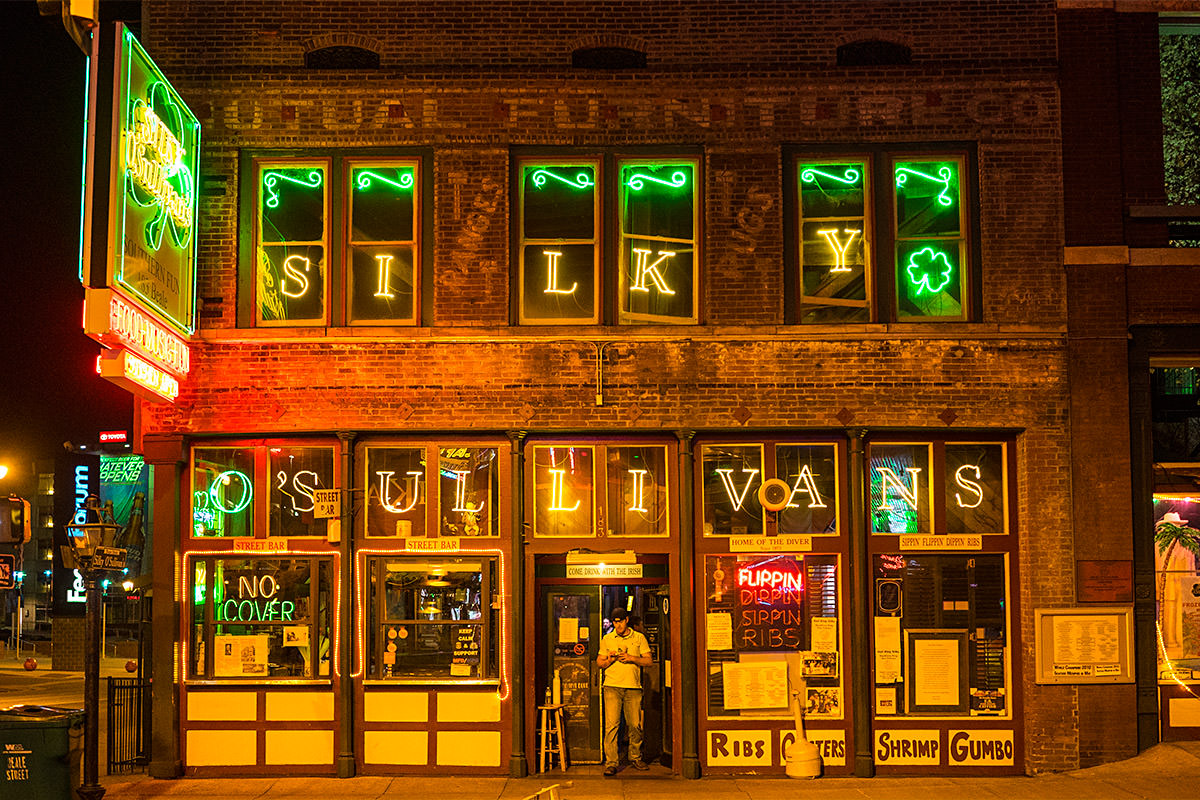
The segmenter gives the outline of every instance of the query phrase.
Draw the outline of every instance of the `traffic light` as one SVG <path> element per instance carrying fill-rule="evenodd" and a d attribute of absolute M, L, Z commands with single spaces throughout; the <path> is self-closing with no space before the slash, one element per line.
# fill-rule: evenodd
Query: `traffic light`
<path fill-rule="evenodd" d="M 25 544 L 31 539 L 30 514 L 30 507 L 27 501 L 15 496 L 11 496 L 7 498 L 0 498 L 0 544 Z"/>

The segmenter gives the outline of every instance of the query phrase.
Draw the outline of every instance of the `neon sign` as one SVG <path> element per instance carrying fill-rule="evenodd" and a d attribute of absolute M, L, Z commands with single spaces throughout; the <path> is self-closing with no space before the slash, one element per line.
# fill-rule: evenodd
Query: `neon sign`
<path fill-rule="evenodd" d="M 391 490 L 392 482 L 391 477 L 396 473 L 392 471 L 377 471 L 376 474 L 379 478 L 380 488 L 380 502 L 384 509 L 392 513 L 405 513 L 411 511 L 416 505 L 419 499 L 419 487 L 422 474 L 420 471 L 408 471 L 410 486 L 407 493 L 411 499 L 407 506 L 393 505 L 391 499 Z"/>
<path fill-rule="evenodd" d="M 451 511 L 458 512 L 477 513 L 482 511 L 486 504 L 486 501 L 480 503 L 478 507 L 472 507 L 467 503 L 466 498 L 467 491 L 466 478 L 470 473 L 466 471 L 460 471 L 456 470 L 451 473 L 455 478 L 455 504 Z"/>
<path fill-rule="evenodd" d="M 861 172 L 851 167 L 847 167 L 841 176 L 810 166 L 803 169 L 800 176 L 802 182 L 818 184 L 819 186 L 818 176 L 835 181 L 839 182 L 845 185 L 852 185 L 857 184 L 861 177 Z"/>
<path fill-rule="evenodd" d="M 309 470 L 299 470 L 291 477 L 291 485 L 299 497 L 307 498 L 309 502 L 307 507 L 302 507 L 295 496 L 292 497 L 292 506 L 294 511 L 304 513 L 313 511 L 315 507 L 314 491 L 320 486 L 320 479 L 316 472 Z M 277 474 L 277 489 L 284 490 L 288 482 L 286 473 L 281 470 Z M 306 482 L 301 481 L 301 476 L 309 476 L 312 481 Z"/>
<path fill-rule="evenodd" d="M 306 257 L 298 255 L 290 255 L 283 261 L 284 279 L 280 285 L 280 292 L 289 297 L 298 298 L 306 294 L 310 286 L 307 274 L 311 266 L 311 261 Z M 299 284 L 300 288 L 297 290 L 289 291 L 285 284 L 286 279 L 291 279 Z M 295 266 L 293 262 L 302 262 L 304 273 L 300 272 Z"/>
<path fill-rule="evenodd" d="M 674 188 L 678 188 L 684 186 L 687 182 L 687 173 L 682 170 L 675 170 L 667 181 L 644 173 L 633 173 L 626 181 L 626 186 L 636 191 L 639 191 L 645 188 L 645 182 L 648 181 L 661 185 Z"/>
<path fill-rule="evenodd" d="M 577 500 L 574 506 L 566 508 L 563 504 L 565 473 L 565 469 L 549 469 L 552 479 L 551 503 L 548 510 L 553 511 L 574 511 L 578 510 L 581 504 L 582 500 Z"/>
<path fill-rule="evenodd" d="M 96 368 L 98 374 L 140 395 L 156 401 L 174 401 L 179 394 L 179 382 L 175 377 L 138 357 L 129 351 L 118 351 L 113 354 L 105 353 L 98 357 Z"/>
<path fill-rule="evenodd" d="M 792 502 L 797 493 L 808 493 L 810 501 L 807 508 L 827 508 L 826 503 L 822 500 L 815 483 L 815 477 L 807 463 L 801 470 L 793 484 L 793 489 L 787 504 L 786 508 L 798 508 L 799 504 Z"/>
<path fill-rule="evenodd" d="M 917 510 L 917 488 L 919 475 L 921 468 L 911 467 L 905 468 L 911 479 L 911 488 L 903 483 L 897 474 L 890 467 L 874 467 L 881 477 L 882 503 L 876 508 L 891 511 L 893 507 L 889 498 L 888 489 L 889 485 L 895 488 L 902 500 L 914 510 Z"/>
<path fill-rule="evenodd" d="M 742 473 L 749 474 L 746 483 L 739 495 L 735 490 L 735 486 L 732 479 L 732 468 L 719 468 L 714 471 L 720 475 L 730 502 L 734 507 L 734 509 L 740 511 L 743 503 L 748 493 L 749 489 L 755 478 L 759 473 L 758 469 L 747 470 L 743 468 Z"/>
<path fill-rule="evenodd" d="M 180 377 L 186 376 L 190 369 L 190 350 L 186 342 L 114 290 L 87 288 L 85 292 L 84 313 L 84 332 L 101 343 L 110 346 L 115 343 L 123 344 L 155 362 L 162 368 Z"/>
<path fill-rule="evenodd" d="M 377 289 L 373 296 L 378 297 L 393 299 L 396 295 L 391 291 L 390 282 L 390 268 L 393 257 L 391 254 L 382 254 L 374 256 L 378 264 L 378 282 Z"/>
<path fill-rule="evenodd" d="M 564 254 L 560 251 L 556 251 L 544 250 L 543 255 L 547 256 L 547 286 L 543 293 L 548 294 L 573 294 L 576 290 L 578 286 L 577 282 L 573 283 L 571 289 L 562 289 L 558 287 L 558 260 Z"/>
<path fill-rule="evenodd" d="M 816 233 L 826 239 L 835 255 L 835 266 L 829 271 L 834 272 L 847 272 L 851 271 L 846 262 L 846 253 L 856 234 L 860 234 L 862 230 L 845 228 L 843 232 L 849 234 L 844 245 L 837 238 L 837 229 L 819 229 Z"/>
<path fill-rule="evenodd" d="M 281 600 L 276 597 L 280 585 L 272 575 L 238 577 L 238 599 L 228 598 L 215 607 L 218 621 L 231 622 L 251 622 L 294 621 L 295 603 L 290 600 Z"/>
<path fill-rule="evenodd" d="M 280 192 L 278 186 L 279 180 L 284 180 L 299 186 L 307 188 L 317 188 L 323 185 L 323 173 L 316 169 L 311 169 L 305 178 L 295 177 L 289 173 L 297 170 L 283 171 L 267 171 L 263 173 L 263 186 L 265 195 L 264 204 L 269 208 L 277 208 L 280 200 Z"/>
<path fill-rule="evenodd" d="M 398 190 L 404 191 L 412 188 L 414 184 L 414 176 L 411 170 L 400 173 L 398 181 L 390 179 L 371 170 L 357 170 L 355 174 L 355 187 L 360 190 L 370 189 L 373 179 L 393 187 Z"/>
<path fill-rule="evenodd" d="M 675 256 L 676 252 L 668 251 L 658 251 L 659 258 L 652 264 L 648 264 L 650 250 L 634 247 L 636 276 L 630 291 L 650 292 L 645 282 L 648 276 L 660 293 L 674 296 L 675 292 L 668 286 L 663 276 L 658 269 L 658 265 L 662 263 L 667 259 Z"/>
<path fill-rule="evenodd" d="M 594 186 L 594 181 L 588 172 L 581 170 L 572 178 L 562 176 L 546 168 L 539 168 L 530 175 L 530 179 L 535 187 L 539 189 L 545 187 L 548 177 L 576 189 L 585 189 Z"/>
<path fill-rule="evenodd" d="M 964 502 L 962 495 L 956 492 L 955 497 L 957 505 L 962 508 L 976 508 L 981 504 L 983 497 L 982 487 L 976 481 L 981 478 L 981 470 L 977 465 L 965 464 L 957 469 L 954 474 L 955 483 L 961 488 L 976 495 L 973 503 Z M 973 470 L 975 480 L 964 477 L 963 472 Z"/>
<path fill-rule="evenodd" d="M 115 65 L 115 104 L 119 135 L 113 137 L 111 156 L 116 203 L 111 209 L 109 250 L 113 253 L 106 285 L 121 289 L 158 320 L 189 334 L 194 330 L 195 306 L 194 272 L 198 201 L 200 138 L 200 123 L 130 32 L 122 26 Z"/>
<path fill-rule="evenodd" d="M 928 246 L 911 254 L 906 267 L 906 271 L 910 284 L 915 287 L 918 296 L 925 291 L 935 294 L 945 288 L 951 279 L 953 268 L 945 252 L 935 250 L 932 246 Z"/>
<path fill-rule="evenodd" d="M 906 167 L 897 167 L 895 173 L 895 183 L 897 188 L 902 188 L 907 184 L 908 176 L 912 175 L 933 183 L 940 184 L 942 189 L 937 196 L 937 203 L 948 208 L 953 202 L 950 196 L 950 184 L 954 173 L 949 166 L 944 164 L 939 168 L 936 176 Z"/>
<path fill-rule="evenodd" d="M 644 486 L 646 477 L 649 473 L 644 469 L 629 469 L 628 471 L 633 477 L 633 492 L 634 498 L 633 505 L 627 508 L 627 511 L 631 511 L 644 513 L 648 513 L 650 510 L 644 507 Z"/>
<path fill-rule="evenodd" d="M 251 479 L 244 473 L 238 470 L 226 470 L 218 475 L 209 486 L 208 493 L 213 505 L 218 511 L 228 514 L 238 513 L 246 508 L 251 502 L 253 495 L 253 488 Z M 237 478 L 241 486 L 240 495 L 232 505 L 227 504 L 226 490 L 232 483 L 234 478 Z"/>
<path fill-rule="evenodd" d="M 736 579 L 739 587 L 762 588 L 769 588 L 775 590 L 803 592 L 803 576 L 797 572 L 789 572 L 767 566 L 763 567 L 737 568 Z"/>

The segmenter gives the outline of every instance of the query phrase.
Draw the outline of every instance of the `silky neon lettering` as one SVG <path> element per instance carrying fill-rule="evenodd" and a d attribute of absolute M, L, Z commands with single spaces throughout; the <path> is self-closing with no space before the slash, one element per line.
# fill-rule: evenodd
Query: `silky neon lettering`
<path fill-rule="evenodd" d="M 842 230 L 849 235 L 844 245 L 837 239 L 837 229 L 826 229 L 818 230 L 817 234 L 825 238 L 835 253 L 835 266 L 829 271 L 834 272 L 847 272 L 851 271 L 846 262 L 846 253 L 856 234 L 860 234 L 862 230 L 846 228 Z"/>
<path fill-rule="evenodd" d="M 638 512 L 647 513 L 650 510 L 644 507 L 644 494 L 645 478 L 649 474 L 647 470 L 641 469 L 629 469 L 628 471 L 633 477 L 633 504 L 626 510 Z"/>
<path fill-rule="evenodd" d="M 895 488 L 905 503 L 915 510 L 917 509 L 917 486 L 918 478 L 921 468 L 909 467 L 905 469 L 911 480 L 911 488 L 905 485 L 893 470 L 887 467 L 875 467 L 876 472 L 880 475 L 882 484 L 881 486 L 883 502 L 877 507 L 882 510 L 892 510 L 888 490 L 889 485 Z"/>
<path fill-rule="evenodd" d="M 669 295 L 674 295 L 675 291 L 669 288 L 663 276 L 658 269 L 658 265 L 667 259 L 675 256 L 676 252 L 666 251 L 658 251 L 659 258 L 652 264 L 648 264 L 650 250 L 636 248 L 632 248 L 635 258 L 636 274 L 634 284 L 630 287 L 630 291 L 650 292 L 645 282 L 648 276 L 659 292 Z"/>
<path fill-rule="evenodd" d="M 414 177 L 411 171 L 401 172 L 398 180 L 393 180 L 370 170 L 360 170 L 355 173 L 355 184 L 357 189 L 366 190 L 370 188 L 373 179 L 391 186 L 399 190 L 411 189 L 414 184 Z"/>
<path fill-rule="evenodd" d="M 855 184 L 861 179 L 861 171 L 850 167 L 846 168 L 842 176 L 837 175 L 814 167 L 806 167 L 801 173 L 800 177 L 802 182 L 819 183 L 818 176 L 839 182 L 849 186 Z"/>
<path fill-rule="evenodd" d="M 378 266 L 377 277 L 378 275 L 377 289 L 374 295 L 375 297 L 394 298 L 395 294 L 391 291 L 390 284 L 390 268 L 393 258 L 391 254 L 380 254 L 375 256 Z"/>
<path fill-rule="evenodd" d="M 664 180 L 647 174 L 639 173 L 632 174 L 626 181 L 626 185 L 635 191 L 639 191 L 645 188 L 645 182 L 648 181 L 665 186 L 677 188 L 684 186 L 687 181 L 687 174 L 681 170 L 674 171 L 668 180 Z"/>
<path fill-rule="evenodd" d="M 481 512 L 486 505 L 486 501 L 480 503 L 478 507 L 471 507 L 466 500 L 466 494 L 467 490 L 466 479 L 469 472 L 456 470 L 451 473 L 455 476 L 456 485 L 455 488 L 455 505 L 452 510 L 456 512 L 463 512 L 474 513 Z"/>
<path fill-rule="evenodd" d="M 809 465 L 805 464 L 793 484 L 793 488 L 787 504 L 787 508 L 799 508 L 798 504 L 793 502 L 797 493 L 805 493 L 809 495 L 810 502 L 807 508 L 826 508 L 826 504 L 822 499 L 816 487 L 814 476 Z"/>
<path fill-rule="evenodd" d="M 896 167 L 895 181 L 897 188 L 905 187 L 909 175 L 913 175 L 930 182 L 939 184 L 943 187 L 937 198 L 937 202 L 944 207 L 949 207 L 953 202 L 950 197 L 950 184 L 953 173 L 949 166 L 944 165 L 939 168 L 936 176 L 905 167 Z"/>
<path fill-rule="evenodd" d="M 740 510 L 751 485 L 755 478 L 759 473 L 758 469 L 747 470 L 743 468 L 742 473 L 749 475 L 743 488 L 739 495 L 736 491 L 735 485 L 732 479 L 732 468 L 719 468 L 714 471 L 720 475 L 728 497 L 735 510 Z"/>
<path fill-rule="evenodd" d="M 291 483 L 294 490 L 299 497 L 306 497 L 309 502 L 308 506 L 304 507 L 297 503 L 297 496 L 292 496 L 293 509 L 298 512 L 309 512 L 314 510 L 315 506 L 314 492 L 319 485 L 319 476 L 312 470 L 299 470 L 292 476 Z M 286 473 L 282 470 L 277 473 L 277 488 L 282 491 L 288 483 Z M 311 481 L 307 483 L 301 480 L 301 476 L 311 476 Z"/>
<path fill-rule="evenodd" d="M 382 506 L 391 513 L 405 513 L 412 510 L 418 501 L 420 480 L 422 473 L 418 471 L 407 471 L 410 487 L 407 493 L 411 499 L 407 506 L 392 505 L 390 494 L 392 482 L 390 477 L 395 474 L 394 471 L 376 471 L 380 484 L 380 501 Z"/>
<path fill-rule="evenodd" d="M 183 163 L 185 148 L 145 101 L 139 99 L 133 104 L 132 125 L 125 131 L 126 157 L 126 168 L 135 185 L 147 193 L 166 213 L 174 224 L 172 234 L 177 246 L 182 246 L 188 240 L 194 208 L 194 189 L 191 176 Z M 148 237 L 147 243 L 156 250 L 161 241 L 162 227 L 157 227 L 157 237 Z M 169 182 L 175 178 L 181 179 L 183 193 Z"/>
<path fill-rule="evenodd" d="M 976 508 L 981 504 L 983 497 L 982 487 L 976 481 L 981 478 L 981 471 L 977 465 L 965 464 L 957 469 L 954 476 L 956 484 L 961 488 L 976 495 L 973 503 L 964 502 L 962 495 L 956 492 L 955 497 L 958 506 L 962 508 Z M 964 477 L 963 472 L 973 470 L 975 480 Z"/>
<path fill-rule="evenodd" d="M 953 268 L 944 252 L 936 251 L 932 246 L 913 252 L 905 269 L 910 282 L 915 288 L 917 297 L 925 291 L 932 293 L 940 292 L 950 282 Z M 936 270 L 933 282 L 930 278 L 930 266 Z M 917 263 L 918 257 L 927 262 L 927 267 Z M 943 269 L 937 270 L 937 261 L 942 263 Z M 937 285 L 932 285 L 935 280 Z"/>
<path fill-rule="evenodd" d="M 273 171 L 265 172 L 263 176 L 263 186 L 266 193 L 264 204 L 271 209 L 279 206 L 280 194 L 277 184 L 281 180 L 285 180 L 296 185 L 308 188 L 316 188 L 321 186 L 323 182 L 323 174 L 320 170 L 312 169 L 307 174 L 306 179 L 297 178 L 285 172 Z"/>
<path fill-rule="evenodd" d="M 589 188 L 594 185 L 594 181 L 588 172 L 582 170 L 577 173 L 573 179 L 563 176 L 544 168 L 538 168 L 529 177 L 536 188 L 543 188 L 549 177 L 557 181 L 574 188 L 581 189 Z"/>
<path fill-rule="evenodd" d="M 281 280 L 280 291 L 289 297 L 298 298 L 306 294 L 309 288 L 309 281 L 306 274 L 311 266 L 311 261 L 306 257 L 298 255 L 292 255 L 284 260 L 283 267 L 286 279 L 290 279 L 299 283 L 301 288 L 296 291 L 289 291 Z M 293 264 L 298 261 L 303 263 L 304 274 L 297 270 Z"/>
<path fill-rule="evenodd" d="M 245 509 L 251 502 L 253 495 L 253 488 L 251 479 L 244 472 L 234 469 L 221 472 L 208 488 L 208 493 L 214 507 L 218 510 L 227 514 L 237 513 Z M 231 505 L 227 505 L 226 490 L 236 476 L 241 485 L 241 495 L 236 502 Z"/>
<path fill-rule="evenodd" d="M 543 255 L 547 256 L 547 285 L 543 293 L 564 294 L 573 294 L 576 290 L 578 285 L 576 281 L 570 289 L 563 289 L 558 287 L 558 260 L 563 255 L 561 251 L 554 251 L 544 250 Z"/>
<path fill-rule="evenodd" d="M 551 504 L 548 510 L 553 511 L 576 511 L 580 507 L 582 500 L 577 500 L 574 506 L 568 508 L 563 506 L 563 502 L 565 475 L 565 469 L 550 469 L 548 470 L 552 477 L 551 498 Z"/>

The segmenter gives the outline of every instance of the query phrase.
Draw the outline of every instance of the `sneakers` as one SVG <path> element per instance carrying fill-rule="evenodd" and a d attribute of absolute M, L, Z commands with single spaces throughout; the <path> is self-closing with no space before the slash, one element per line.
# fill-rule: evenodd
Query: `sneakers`
<path fill-rule="evenodd" d="M 635 769 L 641 771 L 646 771 L 650 768 L 642 759 L 638 759 L 631 762 L 631 766 Z"/>
<path fill-rule="evenodd" d="M 604 768 L 603 775 L 606 777 L 616 776 L 617 772 L 617 767 L 613 765 L 609 765 Z"/>

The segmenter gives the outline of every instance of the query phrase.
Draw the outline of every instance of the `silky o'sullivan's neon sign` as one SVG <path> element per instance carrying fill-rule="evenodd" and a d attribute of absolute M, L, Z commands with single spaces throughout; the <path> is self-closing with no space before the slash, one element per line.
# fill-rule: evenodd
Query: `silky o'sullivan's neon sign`
<path fill-rule="evenodd" d="M 173 117 L 180 116 L 171 101 L 170 93 L 165 84 L 156 81 L 148 90 L 148 102 L 139 98 L 133 102 L 125 135 L 126 149 L 126 167 L 132 179 L 131 193 L 138 204 L 145 206 L 157 204 L 160 211 L 146 226 L 146 242 L 156 249 L 161 243 L 163 229 L 168 227 L 175 245 L 183 247 L 190 238 L 194 213 L 195 191 L 191 175 L 184 163 L 185 148 L 167 124 L 163 122 L 150 103 L 161 103 L 165 111 Z M 178 129 L 182 126 L 177 118 L 172 124 Z M 141 197 L 142 192 L 150 197 Z"/>

